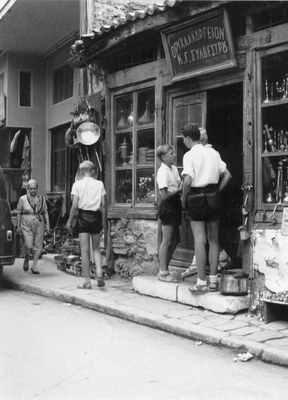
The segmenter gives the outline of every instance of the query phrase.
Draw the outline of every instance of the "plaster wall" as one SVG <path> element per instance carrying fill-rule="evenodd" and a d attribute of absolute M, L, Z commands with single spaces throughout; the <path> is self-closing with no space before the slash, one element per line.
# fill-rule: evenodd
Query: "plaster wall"
<path fill-rule="evenodd" d="M 7 58 L 7 54 L 3 54 L 0 58 L 0 76 L 3 72 L 4 76 L 4 87 L 3 90 L 5 95 L 7 92 L 7 65 L 8 61 Z"/>
<path fill-rule="evenodd" d="M 271 291 L 276 293 L 282 291 L 288 291 L 288 236 L 283 236 L 280 229 L 265 229 L 261 230 L 257 229 L 252 235 L 253 253 L 253 265 L 254 269 L 264 275 L 265 281 L 265 286 Z"/>
<path fill-rule="evenodd" d="M 38 168 L 43 165 L 43 161 L 45 164 L 46 126 L 45 103 L 45 73 L 44 62 L 37 57 L 13 53 L 9 53 L 7 67 L 7 89 L 6 93 L 7 97 L 6 109 L 7 111 L 6 126 L 11 127 L 20 127 L 31 128 L 31 162 L 32 176 L 39 182 L 39 192 L 44 194 L 45 188 L 45 168 Z M 32 83 L 32 103 L 31 107 L 19 107 L 19 70 L 31 71 Z"/>

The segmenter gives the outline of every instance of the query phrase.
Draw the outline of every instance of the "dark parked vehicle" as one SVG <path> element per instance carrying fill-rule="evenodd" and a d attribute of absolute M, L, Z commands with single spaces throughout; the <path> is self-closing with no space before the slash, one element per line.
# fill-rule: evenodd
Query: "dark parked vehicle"
<path fill-rule="evenodd" d="M 0 166 L 0 278 L 2 277 L 3 269 L 3 265 L 10 265 L 14 264 L 15 258 L 15 231 L 13 223 L 12 223 L 10 206 L 7 197 L 3 172 Z"/>

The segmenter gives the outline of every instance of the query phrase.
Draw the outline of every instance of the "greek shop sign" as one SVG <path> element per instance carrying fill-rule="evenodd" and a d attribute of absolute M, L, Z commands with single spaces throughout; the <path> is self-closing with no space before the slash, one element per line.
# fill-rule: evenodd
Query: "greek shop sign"
<path fill-rule="evenodd" d="M 164 49 L 167 62 L 174 81 L 212 72 L 222 69 L 236 66 L 236 61 L 235 54 L 228 17 L 225 8 L 211 14 L 207 15 L 168 29 L 161 32 Z"/>

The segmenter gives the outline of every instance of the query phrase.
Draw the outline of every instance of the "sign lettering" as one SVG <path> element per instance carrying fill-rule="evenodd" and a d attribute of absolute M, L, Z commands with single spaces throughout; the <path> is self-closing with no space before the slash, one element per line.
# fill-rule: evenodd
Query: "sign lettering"
<path fill-rule="evenodd" d="M 174 27 L 161 33 L 166 57 L 174 80 L 184 79 L 188 77 L 210 72 L 214 70 L 235 66 L 236 62 L 233 49 L 227 14 L 222 9 L 221 12 L 214 13 L 204 19 L 203 18 L 195 22 L 195 20 L 180 26 Z"/>

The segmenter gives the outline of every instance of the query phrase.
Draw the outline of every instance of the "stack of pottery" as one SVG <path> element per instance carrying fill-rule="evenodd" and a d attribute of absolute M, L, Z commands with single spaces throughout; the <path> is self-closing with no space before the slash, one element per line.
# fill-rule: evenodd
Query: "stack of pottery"
<path fill-rule="evenodd" d="M 148 147 L 142 147 L 140 148 L 139 149 L 139 164 L 143 164 L 142 165 L 146 164 L 147 160 L 146 160 Z"/>
<path fill-rule="evenodd" d="M 154 164 L 155 158 L 155 153 L 154 149 L 149 149 L 148 151 L 147 149 L 146 156 L 146 162 L 149 164 Z"/>

